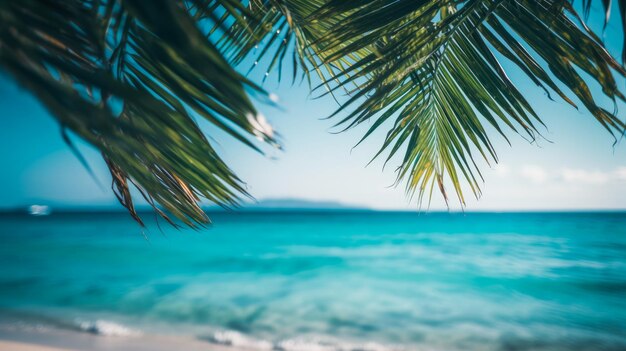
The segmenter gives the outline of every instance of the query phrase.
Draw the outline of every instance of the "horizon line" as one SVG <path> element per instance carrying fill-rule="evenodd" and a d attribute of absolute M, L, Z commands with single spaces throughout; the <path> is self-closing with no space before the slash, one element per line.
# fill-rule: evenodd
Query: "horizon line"
<path fill-rule="evenodd" d="M 626 212 L 626 208 L 568 208 L 505 209 L 473 209 L 469 210 L 449 209 L 380 209 L 360 207 L 340 207 L 336 208 L 326 207 L 252 207 L 224 208 L 214 206 L 210 207 L 203 207 L 203 210 L 208 213 L 224 213 L 228 214 L 247 213 L 265 213 L 272 212 L 276 213 L 295 212 L 301 213 L 312 212 L 324 213 L 331 212 L 354 212 L 403 213 L 412 213 L 426 215 L 430 213 L 441 214 L 501 213 L 617 213 Z M 123 214 L 128 212 L 123 208 L 88 206 L 65 206 L 58 208 L 52 208 L 51 214 Z M 0 207 L 0 214 L 24 214 L 28 215 L 28 206 L 24 207 Z M 155 211 L 149 207 L 142 207 L 135 210 L 139 213 L 151 213 Z"/>

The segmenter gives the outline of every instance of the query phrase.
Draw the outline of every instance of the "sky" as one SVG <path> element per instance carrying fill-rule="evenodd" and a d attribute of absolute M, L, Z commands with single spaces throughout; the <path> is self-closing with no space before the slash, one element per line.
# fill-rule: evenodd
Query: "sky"
<path fill-rule="evenodd" d="M 347 205 L 383 209 L 417 209 L 417 203 L 406 196 L 403 185 L 393 187 L 395 176 L 393 162 L 383 169 L 382 161 L 376 161 L 366 166 L 382 142 L 383 133 L 375 134 L 358 147 L 352 148 L 367 129 L 367 125 L 339 134 L 333 126 L 337 119 L 326 119 L 338 106 L 331 98 L 313 99 L 306 83 L 292 85 L 290 80 L 278 83 L 273 72 L 263 87 L 279 97 L 278 108 L 259 103 L 258 107 L 281 136 L 285 151 L 268 149 L 265 157 L 222 135 L 215 135 L 218 143 L 216 147 L 224 159 L 246 183 L 249 192 L 258 200 L 282 198 L 340 202 Z M 501 163 L 492 166 L 479 162 L 485 181 L 480 199 L 469 196 L 465 210 L 473 211 L 599 209 L 626 209 L 626 146 L 623 141 L 614 146 L 614 140 L 585 109 L 576 110 L 560 100 L 551 102 L 539 88 L 513 73 L 512 78 L 548 126 L 543 132 L 546 139 L 532 144 L 510 132 L 511 146 L 495 133 L 490 133 Z M 97 151 L 79 141 L 80 149 L 95 172 L 96 179 L 92 178 L 62 140 L 59 127 L 39 102 L 4 75 L 0 75 L 0 166 L 0 208 L 11 208 L 37 203 L 71 207 L 116 206 L 116 201 L 110 189 L 110 177 Z M 607 46 L 616 56 L 620 50 L 619 23 L 616 18 L 610 23 L 606 33 Z M 444 202 L 437 193 L 429 208 L 435 210 L 447 209 Z M 250 77 L 258 82 L 265 72 L 255 70 Z M 620 105 L 619 116 L 626 119 L 626 106 Z M 450 206 L 453 211 L 461 208 L 453 199 Z M 206 123 L 200 124 L 211 135 L 213 129 Z M 619 80 L 620 87 L 626 87 L 624 80 Z M 594 95 L 599 96 L 599 91 L 594 87 Z"/>

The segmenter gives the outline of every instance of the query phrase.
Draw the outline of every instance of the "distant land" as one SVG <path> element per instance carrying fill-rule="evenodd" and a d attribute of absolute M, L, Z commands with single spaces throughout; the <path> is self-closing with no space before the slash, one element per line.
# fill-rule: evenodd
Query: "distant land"
<path fill-rule="evenodd" d="M 293 210 L 308 209 L 323 210 L 327 209 L 338 210 L 336 209 L 353 210 L 372 210 L 369 208 L 357 205 L 345 204 L 337 201 L 311 200 L 292 198 L 270 198 L 266 199 L 262 199 L 256 202 L 250 202 L 242 205 L 242 210 L 273 209 L 295 209 Z"/>

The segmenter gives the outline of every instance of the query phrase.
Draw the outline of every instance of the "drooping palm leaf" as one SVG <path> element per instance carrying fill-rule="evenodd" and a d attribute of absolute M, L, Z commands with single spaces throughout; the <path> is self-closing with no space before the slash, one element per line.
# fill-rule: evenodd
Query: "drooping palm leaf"
<path fill-rule="evenodd" d="M 466 182 L 477 197 L 480 193 L 481 175 L 475 159 L 477 153 L 488 162 L 498 158 L 484 126 L 489 125 L 505 137 L 508 128 L 534 139 L 539 133 L 537 126 L 543 122 L 511 79 L 500 62 L 507 60 L 515 65 L 533 82 L 546 91 L 554 93 L 572 105 L 576 105 L 574 97 L 608 130 L 615 135 L 623 132 L 624 124 L 614 113 L 601 106 L 592 95 L 582 72 L 601 87 L 603 93 L 614 101 L 625 99 L 617 86 L 615 75 L 624 77 L 626 71 L 604 48 L 599 38 L 584 25 L 568 1 L 479 0 L 463 1 L 367 0 L 349 5 L 341 1 L 331 1 L 315 18 L 320 20 L 334 11 L 344 11 L 350 13 L 341 23 L 326 34 L 323 39 L 330 53 L 321 53 L 328 63 L 354 56 L 354 52 L 365 46 L 372 48 L 372 53 L 358 58 L 352 65 L 329 78 L 326 82 L 340 80 L 335 89 L 359 81 L 358 88 L 337 112 L 350 111 L 338 124 L 350 127 L 375 119 L 365 138 L 389 121 L 394 120 L 379 154 L 388 150 L 387 161 L 405 146 L 406 150 L 398 170 L 398 180 L 406 179 L 408 193 L 431 194 L 434 188 L 439 188 L 446 198 L 444 183 L 449 179 L 462 204 L 464 200 L 462 184 Z"/>
<path fill-rule="evenodd" d="M 64 129 L 68 129 L 101 150 L 113 176 L 114 190 L 119 200 L 139 222 L 129 190 L 129 184 L 134 184 L 145 198 L 161 215 L 170 220 L 159 208 L 163 208 L 187 224 L 204 223 L 209 220 L 197 203 L 203 198 L 224 206 L 233 206 L 241 194 L 247 195 L 242 183 L 220 158 L 194 120 L 195 115 L 206 119 L 222 130 L 255 149 L 250 135 L 272 144 L 276 143 L 271 128 L 257 122 L 257 113 L 248 95 L 251 91 L 263 95 L 257 86 L 235 71 L 191 15 L 210 3 L 214 13 L 231 14 L 233 19 L 241 18 L 243 7 L 237 2 L 226 0 L 200 2 L 113 0 L 67 0 L 60 1 L 27 0 L 0 3 L 0 67 L 41 100 Z"/>

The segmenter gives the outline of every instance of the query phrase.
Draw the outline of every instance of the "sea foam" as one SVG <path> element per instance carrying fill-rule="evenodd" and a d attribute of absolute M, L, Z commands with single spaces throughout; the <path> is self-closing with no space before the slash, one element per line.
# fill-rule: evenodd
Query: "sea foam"
<path fill-rule="evenodd" d="M 138 336 L 142 334 L 138 331 L 130 328 L 121 324 L 109 321 L 103 320 L 97 320 L 95 321 L 77 321 L 79 329 L 84 332 L 86 332 L 102 336 L 126 337 L 133 336 Z"/>
<path fill-rule="evenodd" d="M 273 350 L 274 348 L 272 343 L 268 341 L 259 339 L 255 339 L 235 331 L 223 330 L 225 331 L 217 331 L 205 339 L 213 343 L 223 345 L 255 350 Z"/>
<path fill-rule="evenodd" d="M 202 339 L 216 344 L 241 348 L 248 350 L 263 350 L 286 351 L 399 351 L 403 348 L 395 348 L 375 343 L 356 344 L 344 342 L 332 341 L 327 341 L 320 338 L 305 337 L 281 340 L 274 343 L 266 340 L 254 338 L 235 331 L 227 330 L 223 330 L 215 332 L 209 336 Z"/>

